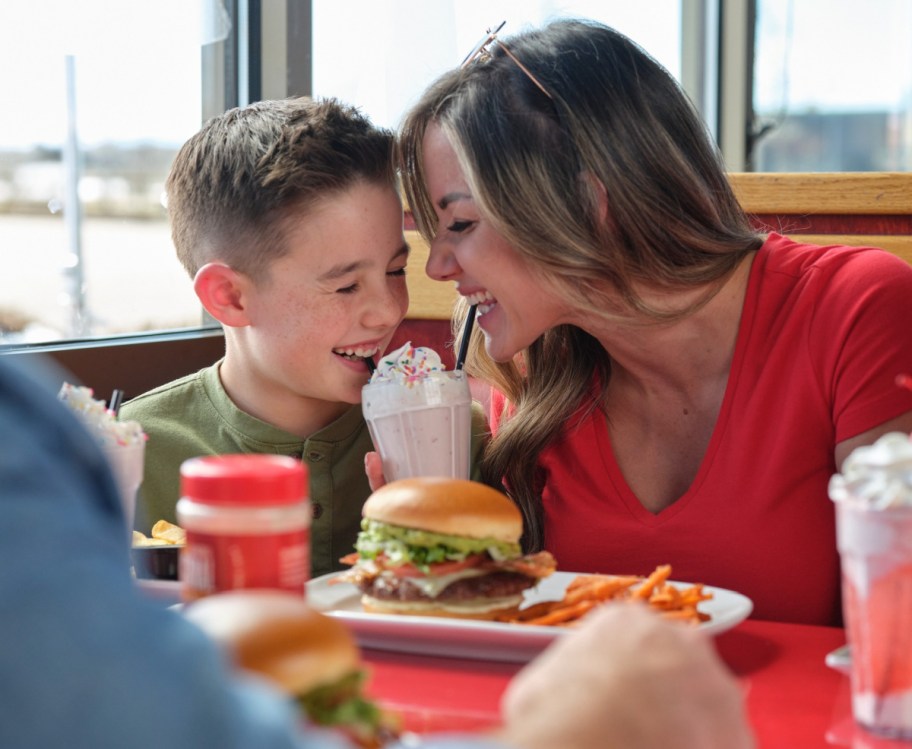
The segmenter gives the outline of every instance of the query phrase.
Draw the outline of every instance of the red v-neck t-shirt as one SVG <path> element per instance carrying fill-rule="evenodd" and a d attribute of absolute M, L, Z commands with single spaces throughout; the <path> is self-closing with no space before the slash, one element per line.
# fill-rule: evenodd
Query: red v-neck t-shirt
<path fill-rule="evenodd" d="M 835 542 L 833 507 L 826 488 L 834 469 L 834 445 L 912 409 L 912 394 L 895 386 L 895 375 L 912 370 L 912 267 L 891 254 L 876 249 L 808 246 L 772 233 L 753 261 L 728 384 L 715 430 L 692 486 L 674 504 L 655 515 L 644 508 L 627 484 L 614 457 L 604 413 L 597 411 L 569 426 L 560 438 L 542 452 L 539 462 L 546 483 L 543 495 L 545 547 L 555 555 L 560 570 L 645 575 L 660 564 L 671 563 L 675 580 L 708 584 L 741 592 L 753 600 L 755 618 L 833 625 L 841 622 L 838 557 Z M 492 399 L 492 414 L 499 413 L 502 397 Z"/>

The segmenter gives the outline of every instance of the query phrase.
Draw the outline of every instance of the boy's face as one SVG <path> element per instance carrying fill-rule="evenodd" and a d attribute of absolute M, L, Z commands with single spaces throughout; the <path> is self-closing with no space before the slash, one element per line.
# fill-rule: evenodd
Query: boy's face
<path fill-rule="evenodd" d="M 358 404 L 369 373 L 362 356 L 383 353 L 409 307 L 405 276 L 408 248 L 404 240 L 402 207 L 397 193 L 391 186 L 361 182 L 342 192 L 336 192 L 291 220 L 286 235 L 288 254 L 270 264 L 268 279 L 252 287 L 246 299 L 249 324 L 242 332 L 249 377 L 243 378 L 274 406 L 283 401 L 292 408 L 306 408 L 309 401 L 318 413 L 332 403 Z"/>

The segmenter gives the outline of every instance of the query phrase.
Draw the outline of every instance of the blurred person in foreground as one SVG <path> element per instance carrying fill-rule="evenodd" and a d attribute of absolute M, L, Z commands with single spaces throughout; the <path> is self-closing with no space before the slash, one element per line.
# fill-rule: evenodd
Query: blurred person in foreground
<path fill-rule="evenodd" d="M 166 182 L 167 204 L 175 248 L 204 309 L 223 326 L 226 355 L 210 367 L 156 388 L 123 404 L 122 417 L 138 421 L 149 436 L 137 512 L 137 529 L 146 533 L 160 518 L 175 523 L 182 462 L 192 457 L 233 453 L 285 454 L 303 460 L 309 471 L 311 502 L 315 510 L 311 530 L 311 574 L 315 577 L 343 567 L 337 560 L 352 550 L 360 527 L 361 507 L 371 491 L 364 470 L 364 455 L 374 449 L 361 409 L 361 388 L 368 380 L 367 358 L 384 352 L 406 312 L 409 302 L 405 276 L 409 250 L 405 237 L 391 132 L 376 127 L 356 108 L 331 100 L 292 99 L 260 102 L 213 117 L 179 150 Z M 484 412 L 475 408 L 473 432 L 487 432 Z"/>
<path fill-rule="evenodd" d="M 234 747 L 335 749 L 344 745 L 338 736 L 300 724 L 294 704 L 265 682 L 239 676 L 215 644 L 180 614 L 143 597 L 131 577 L 124 519 L 114 480 L 97 446 L 74 415 L 56 400 L 57 381 L 34 371 L 25 373 L 0 356 L 0 542 L 6 562 L 0 570 L 0 598 L 5 602 L 0 634 L 0 746 L 33 749 L 65 746 L 74 749 L 161 749 L 230 749 Z M 504 697 L 504 727 L 495 735 L 426 737 L 426 747 L 605 748 L 646 749 L 748 749 L 752 744 L 738 687 L 702 633 L 663 621 L 637 606 L 609 607 L 578 632 L 565 637 L 517 676 Z"/>
<path fill-rule="evenodd" d="M 912 371 L 912 328 L 908 325 L 912 267 L 879 248 L 813 246 L 754 231 L 736 199 L 709 132 L 675 79 L 628 38 L 596 22 L 569 20 L 500 40 L 492 36 L 459 68 L 441 76 L 405 116 L 399 135 L 405 195 L 431 251 L 426 272 L 437 280 L 455 281 L 465 305 L 477 305 L 475 332 L 465 370 L 493 385 L 490 420 L 494 437 L 484 450 L 482 470 L 487 483 L 502 481 L 525 515 L 525 551 L 549 550 L 563 570 L 641 575 L 670 562 L 676 578 L 738 590 L 752 598 L 757 618 L 823 624 L 840 622 L 839 565 L 828 482 L 851 450 L 887 432 L 912 430 L 912 401 L 893 382 L 897 374 Z"/>

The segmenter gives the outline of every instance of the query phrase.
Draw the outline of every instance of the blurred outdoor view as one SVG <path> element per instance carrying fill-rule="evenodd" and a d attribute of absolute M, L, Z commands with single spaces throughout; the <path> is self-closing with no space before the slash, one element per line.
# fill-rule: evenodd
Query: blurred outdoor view
<path fill-rule="evenodd" d="M 0 4 L 0 251 L 0 344 L 79 338 L 200 325 L 202 316 L 189 280 L 174 256 L 163 201 L 164 181 L 178 147 L 202 124 L 201 48 L 205 44 L 218 44 L 228 30 L 221 0 L 120 0 L 37 0 Z M 758 140 L 751 164 L 756 171 L 912 170 L 912 3 L 907 0 L 758 0 L 754 102 Z M 359 105 L 380 124 L 394 128 L 403 109 L 435 75 L 457 62 L 491 23 L 507 18 L 509 33 L 559 14 L 597 17 L 633 37 L 677 75 L 680 70 L 680 0 L 590 0 L 586 2 L 511 0 L 313 0 L 313 88 L 315 95 L 333 95 Z M 405 44 L 398 43 L 409 23 L 422 30 Z"/>
<path fill-rule="evenodd" d="M 2 3 L 0 11 L 0 95 L 4 109 L 0 130 L 0 342 L 39 341 L 201 324 L 201 313 L 187 276 L 175 258 L 162 201 L 165 178 L 178 146 L 198 129 L 201 119 L 201 43 L 224 36 L 215 18 L 203 17 L 217 5 L 206 0 L 159 0 L 155 3 L 49 0 L 30 3 Z"/>

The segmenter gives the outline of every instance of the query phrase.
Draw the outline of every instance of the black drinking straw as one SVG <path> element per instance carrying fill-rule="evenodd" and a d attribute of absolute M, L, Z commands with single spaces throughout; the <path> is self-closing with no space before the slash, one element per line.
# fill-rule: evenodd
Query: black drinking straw
<path fill-rule="evenodd" d="M 455 365 L 455 370 L 462 370 L 467 353 L 470 338 L 474 322 L 476 311 L 476 305 L 471 305 L 469 308 L 463 331 L 461 342 Z"/>
<path fill-rule="evenodd" d="M 118 415 L 120 406 L 124 395 L 123 391 L 119 389 L 115 389 L 113 392 L 109 402 L 109 410 L 113 412 L 115 416 Z"/>
<path fill-rule="evenodd" d="M 366 364 L 370 374 L 372 375 L 376 369 L 375 363 L 372 357 L 368 356 L 363 358 Z"/>

